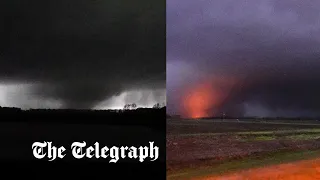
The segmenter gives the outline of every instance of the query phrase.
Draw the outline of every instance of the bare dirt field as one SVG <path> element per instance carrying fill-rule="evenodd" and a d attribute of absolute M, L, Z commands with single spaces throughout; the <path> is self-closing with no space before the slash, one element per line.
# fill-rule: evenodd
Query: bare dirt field
<path fill-rule="evenodd" d="M 287 123 L 285 122 L 278 123 L 236 122 L 221 122 L 206 120 L 198 121 L 172 121 L 167 123 L 167 167 L 168 177 L 174 177 L 179 180 L 179 173 L 183 179 L 205 175 L 205 173 L 194 172 L 194 169 L 204 169 L 200 167 L 217 167 L 224 163 L 232 161 L 241 161 L 249 158 L 262 159 L 268 157 L 274 157 L 278 154 L 279 160 L 275 159 L 273 163 L 280 163 L 296 159 L 304 159 L 304 156 L 310 156 L 301 154 L 290 156 L 290 153 L 301 152 L 312 152 L 320 149 L 320 124 Z M 223 171 L 227 171 L 231 169 L 245 169 L 247 165 L 239 164 L 238 167 L 228 167 L 227 165 Z M 287 158 L 283 160 L 284 153 L 289 154 Z M 317 156 L 320 152 L 316 152 L 311 156 Z M 221 173 L 214 170 L 214 173 Z M 228 166 L 233 166 L 231 162 Z M 257 164 L 263 165 L 263 162 Z"/>

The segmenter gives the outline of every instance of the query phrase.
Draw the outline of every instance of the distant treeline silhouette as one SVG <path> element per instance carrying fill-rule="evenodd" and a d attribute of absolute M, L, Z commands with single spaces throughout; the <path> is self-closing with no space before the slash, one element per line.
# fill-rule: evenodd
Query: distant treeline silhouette
<path fill-rule="evenodd" d="M 166 106 L 163 107 L 127 109 L 115 110 L 93 110 L 63 109 L 35 109 L 23 110 L 19 108 L 13 107 L 0 107 L 0 122 L 13 122 L 46 123 L 62 123 L 93 124 L 102 123 L 100 124 L 121 125 L 130 125 L 149 126 L 154 128 L 159 129 L 165 130 L 166 116 Z"/>

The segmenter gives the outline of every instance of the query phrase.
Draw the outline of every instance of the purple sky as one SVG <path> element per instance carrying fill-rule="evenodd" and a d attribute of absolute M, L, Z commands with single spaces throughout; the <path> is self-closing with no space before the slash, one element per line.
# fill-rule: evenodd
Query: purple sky
<path fill-rule="evenodd" d="M 320 1 L 304 0 L 286 0 L 280 1 L 274 0 L 167 0 L 167 104 L 169 113 L 181 113 L 181 101 L 185 96 L 186 87 L 196 87 L 198 83 L 205 81 L 211 81 L 212 78 L 222 80 L 217 83 L 213 83 L 214 89 L 224 87 L 228 97 L 223 101 L 219 107 L 215 107 L 214 111 L 223 111 L 231 114 L 269 116 L 303 116 L 320 115 Z M 238 83 L 233 86 L 227 85 L 227 79 L 237 79 Z"/>

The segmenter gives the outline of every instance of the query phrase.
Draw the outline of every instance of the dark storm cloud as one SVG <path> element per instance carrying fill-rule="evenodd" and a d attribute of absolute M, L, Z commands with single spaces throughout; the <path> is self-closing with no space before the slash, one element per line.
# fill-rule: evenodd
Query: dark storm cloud
<path fill-rule="evenodd" d="M 319 94 L 320 86 L 320 48 L 320 40 L 319 36 L 320 30 L 320 2 L 309 0 L 303 2 L 296 0 L 292 1 L 234 0 L 207 0 L 201 1 L 180 0 L 167 2 L 167 61 L 168 67 L 167 82 L 168 107 L 178 111 L 178 98 L 185 87 L 190 83 L 190 78 L 195 84 L 204 79 L 210 79 L 212 75 L 217 78 L 234 77 L 240 82 L 228 88 L 232 89 L 225 100 L 221 104 L 221 109 L 235 111 L 239 114 L 250 114 L 251 109 L 247 105 L 265 108 L 273 115 L 280 111 L 287 112 L 286 116 L 295 115 L 320 113 L 320 98 Z M 184 74 L 184 78 L 177 77 L 177 71 Z"/>
<path fill-rule="evenodd" d="M 161 1 L 140 0 L 135 2 L 127 0 L 115 1 L 89 0 L 74 0 L 70 1 L 58 0 L 33 0 L 29 1 L 17 0 L 6 0 L 1 2 L 0 9 L 1 17 L 0 40 L 0 81 L 13 82 L 29 82 L 37 84 L 34 88 L 34 94 L 46 98 L 52 98 L 64 101 L 65 107 L 78 108 L 91 108 L 100 101 L 129 89 L 140 87 L 140 82 L 145 83 L 146 88 L 153 89 L 155 85 L 165 89 L 165 24 L 165 3 Z"/>

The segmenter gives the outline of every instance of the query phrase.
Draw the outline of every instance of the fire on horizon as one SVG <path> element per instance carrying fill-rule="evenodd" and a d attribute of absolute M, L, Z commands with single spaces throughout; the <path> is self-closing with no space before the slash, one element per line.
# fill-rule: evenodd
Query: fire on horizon
<path fill-rule="evenodd" d="M 199 118 L 204 117 L 209 115 L 207 111 L 212 105 L 214 101 L 214 93 L 211 87 L 205 84 L 195 88 L 196 89 L 191 89 L 191 90 L 186 96 L 184 100 L 184 105 L 185 111 L 187 116 L 193 118 Z"/>
<path fill-rule="evenodd" d="M 182 103 L 183 104 L 182 109 L 182 116 L 189 118 L 194 118 L 192 119 L 214 116 L 218 116 L 224 111 L 222 108 L 227 99 L 233 96 L 231 95 L 237 90 L 241 89 L 241 80 L 233 78 L 226 78 L 208 77 L 199 83 L 192 84 L 192 82 L 183 94 Z"/>

